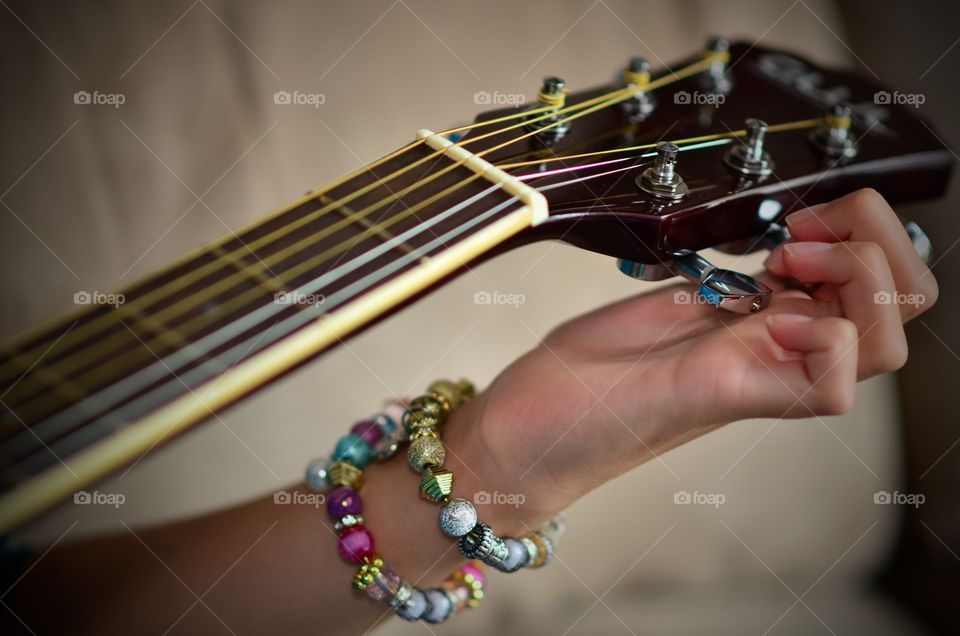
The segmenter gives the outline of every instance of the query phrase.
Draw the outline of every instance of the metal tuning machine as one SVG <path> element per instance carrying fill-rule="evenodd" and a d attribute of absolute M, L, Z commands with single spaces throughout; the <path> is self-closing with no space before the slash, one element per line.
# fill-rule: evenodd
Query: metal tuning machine
<path fill-rule="evenodd" d="M 707 304 L 732 312 L 746 314 L 758 312 L 769 304 L 772 293 L 771 289 L 747 274 L 717 267 L 696 252 L 685 251 L 675 254 L 672 262 L 655 265 L 648 265 L 622 259 L 618 260 L 618 267 L 624 274 L 642 280 L 652 281 L 679 276 L 697 285 L 697 295 Z"/>

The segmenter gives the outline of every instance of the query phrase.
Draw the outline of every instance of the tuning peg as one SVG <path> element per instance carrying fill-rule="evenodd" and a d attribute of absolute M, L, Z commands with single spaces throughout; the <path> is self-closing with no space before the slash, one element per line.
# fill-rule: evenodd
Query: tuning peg
<path fill-rule="evenodd" d="M 569 128 L 568 122 L 559 123 L 564 117 L 555 114 L 545 117 L 547 111 L 537 113 L 532 116 L 534 120 L 526 127 L 530 130 L 537 130 L 539 139 L 549 144 L 565 135 Z M 551 107 L 556 112 L 564 107 L 567 90 L 563 79 L 553 76 L 546 76 L 538 94 L 538 103 L 535 108 Z"/>
<path fill-rule="evenodd" d="M 724 38 L 717 36 L 713 36 L 708 39 L 703 55 L 704 59 L 710 58 L 714 60 L 706 72 L 705 88 L 718 93 L 728 93 L 732 87 L 732 83 L 727 73 L 727 65 L 729 61 L 729 42 Z"/>
<path fill-rule="evenodd" d="M 654 109 L 653 97 L 647 90 L 650 80 L 650 63 L 643 57 L 633 57 L 629 62 L 623 74 L 623 80 L 626 85 L 634 90 L 633 96 L 624 102 L 624 107 L 628 112 L 632 120 L 636 122 L 641 121 Z"/>
<path fill-rule="evenodd" d="M 688 187 L 680 176 L 675 170 L 675 166 L 679 149 L 675 144 L 668 142 L 662 142 L 657 145 L 657 154 L 652 167 L 645 170 L 636 180 L 637 185 L 645 192 L 657 198 L 675 201 L 685 196 L 689 191 Z"/>
<path fill-rule="evenodd" d="M 823 122 L 811 133 L 811 141 L 824 156 L 829 159 L 840 160 L 854 157 L 857 153 L 856 145 L 850 136 L 850 131 L 852 115 L 852 110 L 848 103 L 837 103 L 823 116 Z"/>
<path fill-rule="evenodd" d="M 768 124 L 758 119 L 747 119 L 746 124 L 748 133 L 746 142 L 734 145 L 724 157 L 726 164 L 735 171 L 750 176 L 766 176 L 772 173 L 774 165 L 769 155 L 764 149 L 764 142 Z"/>
<path fill-rule="evenodd" d="M 749 275 L 731 270 L 718 268 L 695 252 L 685 251 L 675 254 L 672 262 L 658 265 L 647 265 L 622 259 L 617 262 L 620 271 L 632 277 L 644 280 L 660 280 L 674 275 L 678 275 L 697 285 L 697 294 L 706 303 L 725 310 L 745 314 L 759 311 L 768 305 L 772 294 L 772 290 Z"/>

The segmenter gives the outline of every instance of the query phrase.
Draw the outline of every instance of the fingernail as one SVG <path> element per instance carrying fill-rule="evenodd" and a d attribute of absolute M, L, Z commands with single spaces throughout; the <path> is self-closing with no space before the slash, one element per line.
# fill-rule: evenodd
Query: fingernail
<path fill-rule="evenodd" d="M 799 242 L 795 243 L 784 244 L 784 249 L 790 256 L 802 256 L 812 254 L 821 253 L 832 248 L 834 244 L 821 242 Z"/>
<path fill-rule="evenodd" d="M 781 245 L 773 249 L 769 254 L 763 263 L 763 267 L 766 269 L 782 269 L 783 251 L 783 246 Z"/>
<path fill-rule="evenodd" d="M 789 227 L 789 225 L 799 222 L 819 214 L 826 205 L 827 204 L 817 204 L 792 213 L 785 217 L 785 221 Z"/>
<path fill-rule="evenodd" d="M 776 314 L 772 315 L 768 315 L 766 319 L 769 326 L 783 326 L 800 324 L 808 322 L 813 319 L 809 316 L 797 314 Z"/>

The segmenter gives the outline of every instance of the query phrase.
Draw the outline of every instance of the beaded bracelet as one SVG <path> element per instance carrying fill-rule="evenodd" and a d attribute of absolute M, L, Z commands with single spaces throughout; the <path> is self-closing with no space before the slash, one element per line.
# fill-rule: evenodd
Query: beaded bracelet
<path fill-rule="evenodd" d="M 483 597 L 485 581 L 482 564 L 462 564 L 437 588 L 423 590 L 402 579 L 399 574 L 376 553 L 373 536 L 363 523 L 363 502 L 358 491 L 363 485 L 362 471 L 372 458 L 384 460 L 395 454 L 399 447 L 400 437 L 396 422 L 403 410 L 403 403 L 396 403 L 385 412 L 354 425 L 350 433 L 339 440 L 330 459 L 317 459 L 310 462 L 306 470 L 307 484 L 320 491 L 335 486 L 327 495 L 327 510 L 334 522 L 334 529 L 338 536 L 338 550 L 341 558 L 360 565 L 353 579 L 353 586 L 375 600 L 385 603 L 406 621 L 420 619 L 433 623 L 441 622 L 467 607 L 476 607 Z"/>
<path fill-rule="evenodd" d="M 459 382 L 439 381 L 429 386 L 428 393 L 411 401 L 401 420 L 409 441 L 408 462 L 413 470 L 422 475 L 420 494 L 425 500 L 442 504 L 439 515 L 440 529 L 447 535 L 458 539 L 458 546 L 464 557 L 473 560 L 479 560 L 503 572 L 514 572 L 524 567 L 538 568 L 549 562 L 565 525 L 562 513 L 542 526 L 519 537 L 498 537 L 488 525 L 479 521 L 476 508 L 464 498 L 451 498 L 454 474 L 444 466 L 445 452 L 440 436 L 441 429 L 451 411 L 474 395 L 474 386 L 464 379 Z"/>

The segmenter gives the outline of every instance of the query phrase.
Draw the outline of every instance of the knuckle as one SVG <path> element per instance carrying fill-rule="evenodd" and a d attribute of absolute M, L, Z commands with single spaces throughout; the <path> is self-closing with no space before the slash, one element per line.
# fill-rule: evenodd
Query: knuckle
<path fill-rule="evenodd" d="M 856 214 L 876 214 L 878 210 L 881 210 L 887 207 L 887 203 L 883 196 L 876 190 L 872 188 L 862 188 L 849 195 L 850 205 Z"/>
<path fill-rule="evenodd" d="M 838 382 L 824 388 L 817 397 L 814 410 L 820 415 L 832 416 L 841 415 L 849 412 L 853 405 L 855 394 L 855 385 L 851 382 Z"/>

